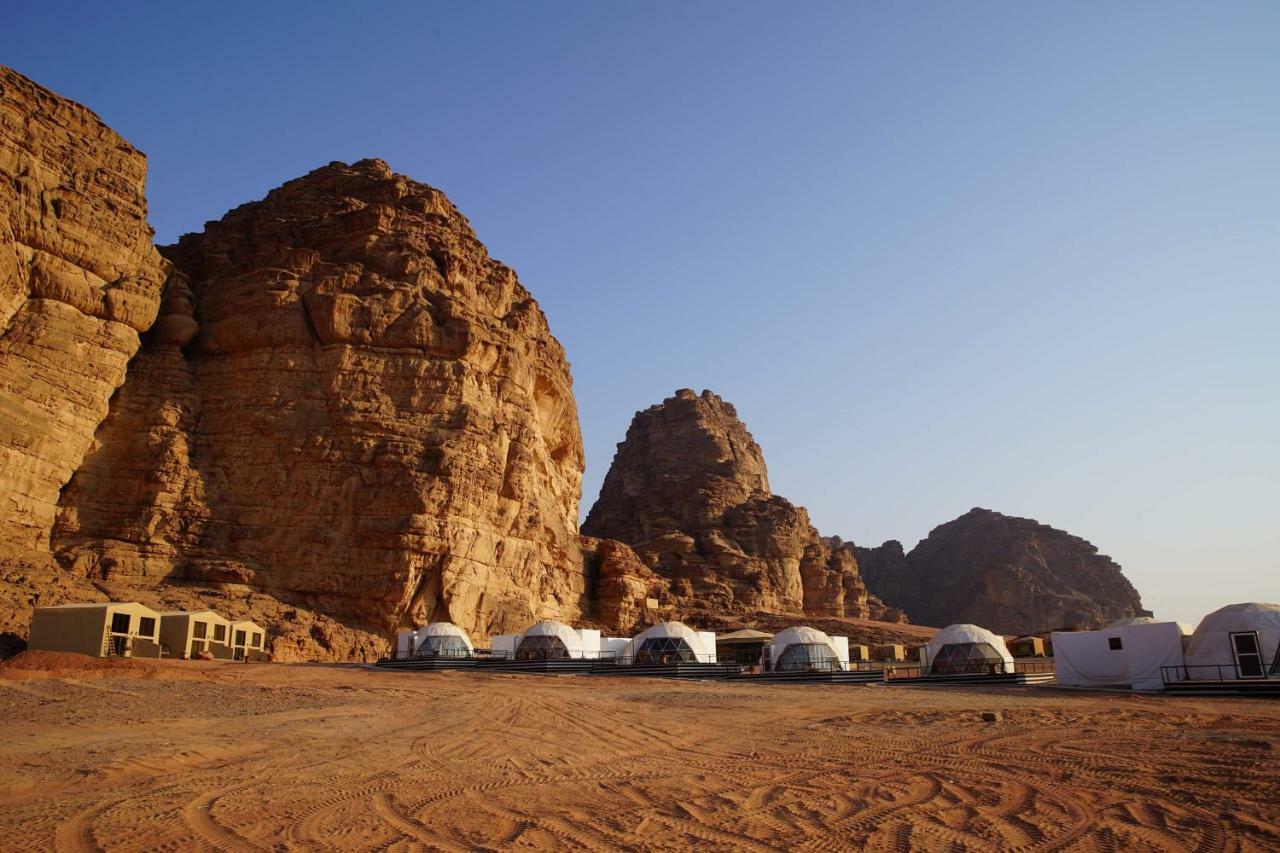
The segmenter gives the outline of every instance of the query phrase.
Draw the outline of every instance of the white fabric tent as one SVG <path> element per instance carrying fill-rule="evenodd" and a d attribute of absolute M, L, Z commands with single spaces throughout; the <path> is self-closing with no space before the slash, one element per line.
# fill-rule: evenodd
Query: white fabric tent
<path fill-rule="evenodd" d="M 1200 680 L 1234 679 L 1241 676 L 1250 677 L 1256 665 L 1263 675 L 1280 676 L 1280 605 L 1264 603 L 1242 603 L 1227 606 L 1206 615 L 1197 626 L 1186 647 L 1185 658 L 1188 679 Z M 1236 648 L 1238 643 L 1247 651 L 1250 644 L 1256 644 L 1259 659 Z M 1235 640 L 1233 635 L 1242 635 L 1240 640 Z"/>
<path fill-rule="evenodd" d="M 848 637 L 832 637 L 821 631 L 807 626 L 799 626 L 785 629 L 773 637 L 768 648 L 770 659 L 771 669 L 778 670 L 779 658 L 792 646 L 824 646 L 839 663 L 839 669 L 847 669 L 849 660 Z"/>
<path fill-rule="evenodd" d="M 925 647 L 925 661 L 929 672 L 933 672 L 939 656 L 949 654 L 947 646 L 966 647 L 988 645 L 1001 660 L 993 663 L 1009 673 L 1014 672 L 1014 660 L 1007 648 L 1003 638 L 982 627 L 971 624 L 954 624 L 943 629 L 933 636 Z"/>
<path fill-rule="evenodd" d="M 1066 686 L 1099 687 L 1129 687 L 1135 690 L 1161 690 L 1164 683 L 1163 668 L 1181 666 L 1183 662 L 1183 643 L 1188 627 L 1174 622 L 1158 622 L 1143 616 L 1132 620 L 1119 620 L 1110 627 L 1094 631 L 1054 632 L 1052 636 L 1056 677 L 1059 684 Z"/>
<path fill-rule="evenodd" d="M 637 663 L 637 656 L 646 648 L 646 641 L 683 640 L 698 662 L 716 662 L 715 632 L 697 632 L 680 622 L 668 621 L 651 626 L 634 637 L 628 645 L 625 656 L 633 663 Z M 675 643 L 658 643 L 649 645 L 651 650 L 656 645 L 664 648 Z"/>

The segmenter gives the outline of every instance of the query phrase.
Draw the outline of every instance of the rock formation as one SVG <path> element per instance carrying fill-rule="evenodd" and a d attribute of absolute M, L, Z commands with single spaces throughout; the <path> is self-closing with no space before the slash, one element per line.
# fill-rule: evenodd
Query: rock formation
<path fill-rule="evenodd" d="M 876 548 L 857 548 L 858 559 L 868 588 L 888 604 L 905 610 L 916 623 L 938 626 L 969 621 L 1005 634 L 1030 634 L 1065 627 L 1095 628 L 1119 618 L 1146 615 L 1136 590 L 1122 574 L 1119 566 L 1083 539 L 1029 519 L 1011 517 L 977 507 L 953 521 L 938 526 L 907 555 L 895 540 Z"/>
<path fill-rule="evenodd" d="M 90 454 L 64 492 L 53 544 L 59 560 L 76 573 L 141 588 L 162 580 L 269 594 L 295 611 L 288 623 L 268 627 L 297 634 L 299 609 L 327 613 L 353 633 L 299 642 L 300 651 L 332 656 L 367 655 L 391 629 L 425 620 L 450 619 L 480 639 L 544 616 L 575 618 L 585 587 L 576 526 L 583 456 L 567 361 L 537 305 L 510 269 L 490 258 L 465 219 L 440 191 L 395 174 L 380 160 L 351 164 L 334 163 L 292 181 L 162 251 L 179 270 Z"/>
<path fill-rule="evenodd" d="M 664 578 L 681 611 L 802 613 L 857 618 L 880 616 L 879 601 L 868 601 L 853 548 L 824 542 L 809 521 L 806 511 L 771 493 L 763 454 L 731 406 L 707 390 L 700 395 L 685 388 L 661 403 L 636 414 L 608 472 L 599 497 L 582 527 L 587 536 L 616 539 L 632 547 L 649 568 Z"/>
<path fill-rule="evenodd" d="M 64 588 L 66 596 L 85 593 L 89 585 L 59 575 L 49 557 L 49 540 L 60 492 L 88 452 L 113 394 L 125 379 L 126 364 L 139 347 L 139 333 L 150 327 L 156 316 L 168 266 L 152 245 L 144 193 L 146 158 L 85 108 L 58 96 L 9 69 L 0 67 L 0 565 L 0 632 L 25 634 L 30 605 L 43 589 Z"/>

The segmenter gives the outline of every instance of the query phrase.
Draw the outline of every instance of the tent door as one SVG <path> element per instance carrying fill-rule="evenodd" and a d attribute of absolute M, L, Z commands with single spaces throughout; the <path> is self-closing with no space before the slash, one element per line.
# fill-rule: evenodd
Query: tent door
<path fill-rule="evenodd" d="M 1263 678 L 1264 672 L 1258 638 L 1256 632 L 1231 633 L 1232 647 L 1239 676 L 1243 678 Z"/>

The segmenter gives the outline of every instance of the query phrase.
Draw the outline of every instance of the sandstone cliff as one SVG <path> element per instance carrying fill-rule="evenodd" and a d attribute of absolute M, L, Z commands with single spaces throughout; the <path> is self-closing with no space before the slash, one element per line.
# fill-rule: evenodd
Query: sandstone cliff
<path fill-rule="evenodd" d="M 822 541 L 805 510 L 770 492 L 764 457 L 732 406 L 707 390 L 700 395 L 685 388 L 661 403 L 636 414 L 608 472 L 599 497 L 582 526 L 588 536 L 616 539 L 633 547 L 642 560 L 666 582 L 680 612 L 766 612 L 880 618 L 879 601 L 870 600 L 859 575 L 854 547 Z"/>
<path fill-rule="evenodd" d="M 139 333 L 151 326 L 157 312 L 168 266 L 152 245 L 144 193 L 146 158 L 82 106 L 58 96 L 9 69 L 0 67 L 0 566 L 0 632 L 25 634 L 30 604 L 44 590 L 60 589 L 67 598 L 92 592 L 87 583 L 58 573 L 49 557 L 49 539 L 60 493 L 89 450 L 97 427 L 107 415 L 110 397 L 125 379 L 126 364 L 139 347 Z"/>
<path fill-rule="evenodd" d="M 427 620 L 448 618 L 480 639 L 544 616 L 577 617 L 585 585 L 576 527 L 583 455 L 567 362 L 540 309 L 510 269 L 490 258 L 465 219 L 441 192 L 368 161 L 328 165 L 281 187 L 163 250 L 179 271 L 91 451 L 64 492 L 52 544 L 60 561 L 76 573 L 132 588 L 194 586 L 217 589 L 227 598 L 265 593 L 280 603 L 276 650 L 300 656 L 369 656 L 391 629 Z M 307 610 L 334 617 L 317 630 Z"/>
<path fill-rule="evenodd" d="M 888 604 L 904 609 L 914 622 L 938 626 L 969 621 L 1005 634 L 1030 634 L 1064 627 L 1097 628 L 1116 619 L 1147 614 L 1135 589 L 1122 574 L 1119 566 L 1083 539 L 1029 519 L 1011 517 L 977 507 L 961 517 L 937 527 L 907 555 L 895 540 L 876 548 L 858 548 L 858 559 L 868 587 Z"/>

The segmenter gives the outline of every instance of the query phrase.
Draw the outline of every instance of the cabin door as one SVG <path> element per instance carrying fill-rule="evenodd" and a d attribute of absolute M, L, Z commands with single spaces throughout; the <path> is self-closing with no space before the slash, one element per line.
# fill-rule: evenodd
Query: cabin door
<path fill-rule="evenodd" d="M 1243 678 L 1258 678 L 1264 676 L 1264 671 L 1257 632 L 1244 632 L 1230 634 L 1232 647 L 1239 676 Z"/>

